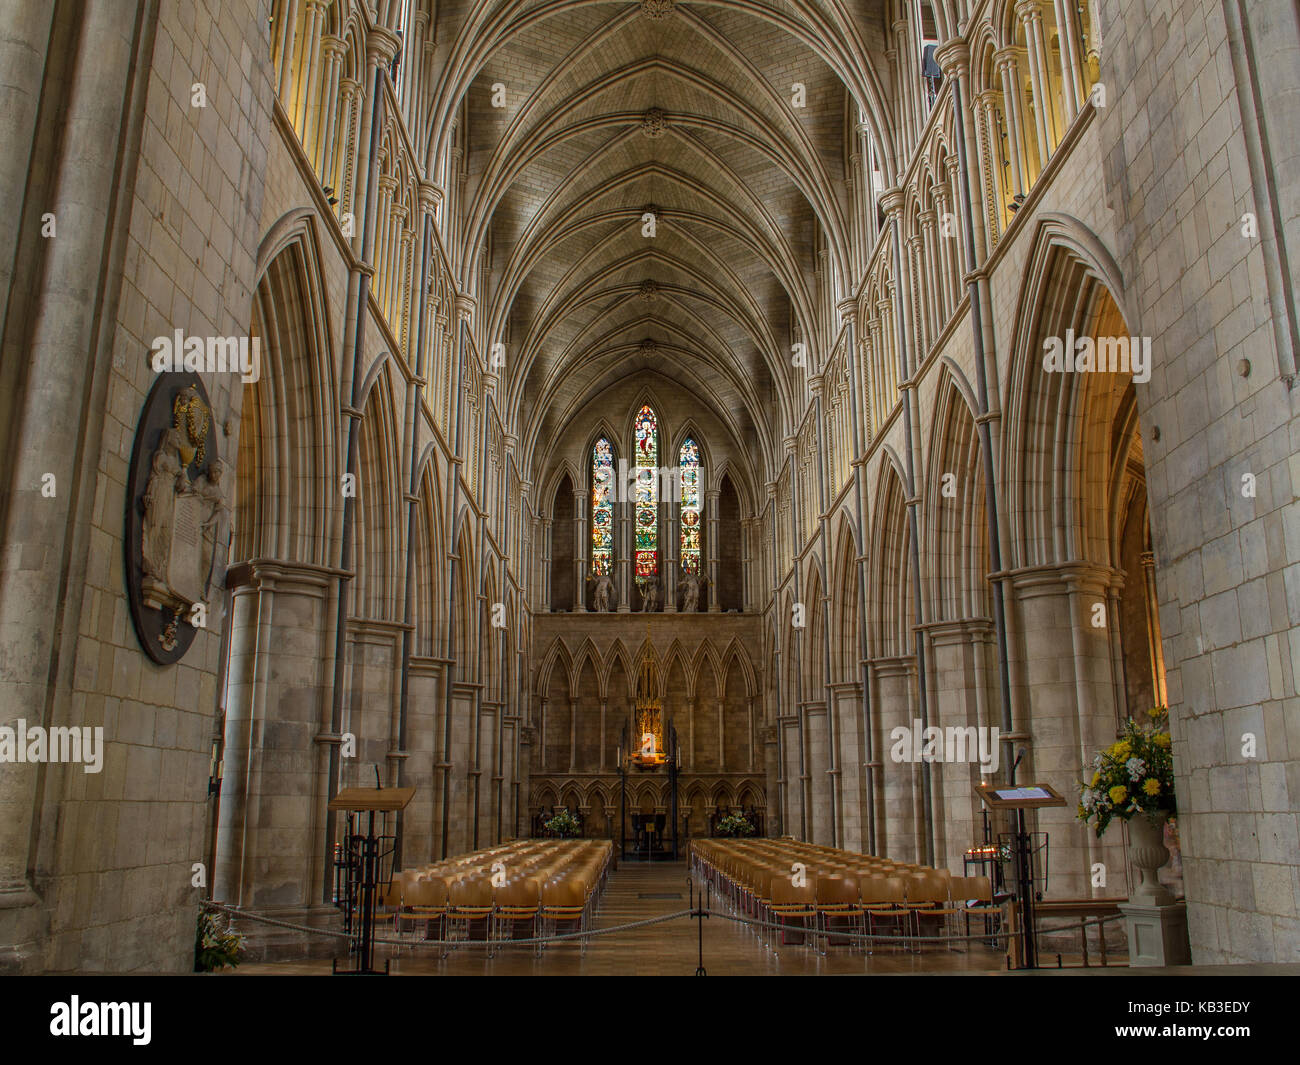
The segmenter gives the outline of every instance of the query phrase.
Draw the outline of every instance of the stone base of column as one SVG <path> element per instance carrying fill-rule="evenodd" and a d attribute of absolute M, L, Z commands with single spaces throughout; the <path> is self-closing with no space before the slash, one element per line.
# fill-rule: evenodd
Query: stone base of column
<path fill-rule="evenodd" d="M 1129 947 L 1129 967 L 1159 967 L 1191 964 L 1191 958 L 1185 901 L 1165 906 L 1153 906 L 1124 903 L 1119 908 L 1124 915 Z"/>

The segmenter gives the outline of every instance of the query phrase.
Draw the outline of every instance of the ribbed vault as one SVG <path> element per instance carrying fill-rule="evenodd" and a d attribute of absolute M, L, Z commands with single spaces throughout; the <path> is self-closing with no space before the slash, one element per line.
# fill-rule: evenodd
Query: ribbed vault
<path fill-rule="evenodd" d="M 780 438 L 796 424 L 806 400 L 805 368 L 792 359 L 792 345 L 804 342 L 813 368 L 829 342 L 827 302 L 847 294 L 853 281 L 849 179 L 864 117 L 889 159 L 889 119 L 878 74 L 862 59 L 883 30 L 883 2 L 571 2 L 504 0 L 442 5 L 437 17 L 449 75 L 433 105 L 431 152 L 464 152 L 463 206 L 448 248 L 464 277 L 480 279 L 476 334 L 482 346 L 506 345 L 501 394 L 507 420 L 518 426 L 525 463 L 540 482 L 572 418 L 613 383 L 650 369 L 699 397 L 753 461 L 752 482 L 765 481 L 779 460 Z"/>

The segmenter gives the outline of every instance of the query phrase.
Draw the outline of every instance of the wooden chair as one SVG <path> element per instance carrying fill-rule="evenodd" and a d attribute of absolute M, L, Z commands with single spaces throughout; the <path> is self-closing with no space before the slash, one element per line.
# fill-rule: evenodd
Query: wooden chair
<path fill-rule="evenodd" d="M 448 889 L 445 880 L 435 877 L 425 877 L 414 882 L 404 896 L 400 921 L 411 921 L 413 936 L 422 922 L 425 930 L 424 938 L 430 938 L 430 932 L 436 923 L 439 930 L 437 938 L 444 939 L 448 902 Z"/>
<path fill-rule="evenodd" d="M 476 926 L 482 928 L 486 936 L 488 923 L 494 908 L 491 880 L 482 876 L 455 879 L 449 886 L 449 905 L 448 916 L 449 924 L 462 925 L 466 941 L 470 939 Z"/>
<path fill-rule="evenodd" d="M 515 929 L 526 922 L 533 937 L 536 938 L 538 919 L 541 907 L 541 884 L 535 879 L 521 879 L 508 882 L 495 890 L 495 908 L 492 915 L 489 937 L 503 942 L 513 938 Z M 534 954 L 540 954 L 540 943 L 535 945 Z"/>
<path fill-rule="evenodd" d="M 815 906 L 817 914 L 821 951 L 824 955 L 829 947 L 833 921 L 847 924 L 849 932 L 859 932 L 865 930 L 865 910 L 862 904 L 857 878 L 838 876 L 818 877 Z M 849 945 L 853 946 L 855 941 L 849 940 Z"/>
<path fill-rule="evenodd" d="M 911 878 L 908 890 L 907 905 L 915 920 L 918 939 L 918 948 L 924 921 L 937 919 L 936 936 L 942 935 L 950 917 L 961 915 L 962 910 L 953 905 L 950 898 L 949 878 L 930 873 Z"/>
<path fill-rule="evenodd" d="M 786 946 L 786 931 L 784 926 L 790 921 L 798 921 L 804 924 L 805 931 L 809 931 L 808 922 L 816 922 L 817 880 L 811 877 L 801 886 L 795 886 L 790 876 L 784 875 L 772 879 L 770 909 L 776 922 L 782 925 L 781 934 L 781 944 Z M 805 933 L 804 944 L 808 943 L 808 937 Z"/>
<path fill-rule="evenodd" d="M 869 934 L 875 934 L 875 921 L 882 920 L 897 922 L 898 932 L 902 934 L 904 925 L 911 915 L 905 905 L 905 888 L 901 878 L 889 876 L 873 876 L 860 882 L 860 891 Z"/>
<path fill-rule="evenodd" d="M 562 926 L 568 931 L 585 931 L 587 888 L 585 883 L 577 878 L 565 878 L 543 885 L 541 896 L 541 916 L 544 936 L 558 934 L 558 929 Z M 580 955 L 585 955 L 586 936 L 580 939 Z"/>
<path fill-rule="evenodd" d="M 994 903 L 991 879 L 987 876 L 963 877 L 963 886 L 959 893 L 955 888 L 953 894 L 954 899 L 960 905 L 964 920 L 965 934 L 970 935 L 970 917 L 982 917 L 985 922 L 985 931 L 989 932 L 989 921 L 996 921 L 1001 932 L 1002 907 Z"/>

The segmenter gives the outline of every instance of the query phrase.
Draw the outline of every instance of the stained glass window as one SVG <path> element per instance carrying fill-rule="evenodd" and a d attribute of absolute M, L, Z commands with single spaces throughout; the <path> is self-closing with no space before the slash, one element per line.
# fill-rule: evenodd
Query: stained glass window
<path fill-rule="evenodd" d="M 658 456 L 658 436 L 657 421 L 653 411 L 646 404 L 637 414 L 634 425 L 636 478 L 635 485 L 635 570 L 637 579 L 656 579 L 658 572 L 657 534 Z"/>
<path fill-rule="evenodd" d="M 680 555 L 682 567 L 685 572 L 698 574 L 700 570 L 701 548 L 701 517 L 699 476 L 700 464 L 699 446 L 693 438 L 688 436 L 683 443 L 679 453 L 679 465 L 681 488 L 680 511 Z"/>
<path fill-rule="evenodd" d="M 612 448 L 608 439 L 602 437 L 593 445 L 592 460 L 592 491 L 591 571 L 596 575 L 608 575 L 612 574 L 613 552 L 613 491 L 614 477 Z"/>

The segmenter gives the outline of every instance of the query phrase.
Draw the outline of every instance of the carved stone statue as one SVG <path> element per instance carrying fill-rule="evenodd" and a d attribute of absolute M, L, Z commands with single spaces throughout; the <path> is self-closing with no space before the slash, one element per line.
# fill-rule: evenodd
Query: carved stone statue
<path fill-rule="evenodd" d="M 142 529 L 142 568 L 145 576 L 166 583 L 174 514 L 174 500 L 189 483 L 182 464 L 180 450 L 185 442 L 179 429 L 171 428 L 164 432 L 152 460 L 150 476 L 143 496 L 144 510 Z"/>
<path fill-rule="evenodd" d="M 224 558 L 218 568 L 213 566 L 218 553 L 226 544 L 229 526 L 230 508 L 226 503 L 221 481 L 226 466 L 219 460 L 214 460 L 210 463 L 206 476 L 193 483 L 193 489 L 204 505 L 204 516 L 202 520 L 202 533 L 203 539 L 200 566 L 205 592 L 210 583 L 220 580 L 224 574 Z"/>
<path fill-rule="evenodd" d="M 700 593 L 703 585 L 707 583 L 708 578 L 684 569 L 681 584 L 683 591 L 683 612 L 689 613 L 698 611 Z"/>
<path fill-rule="evenodd" d="M 221 481 L 226 467 L 214 458 L 205 474 L 191 482 L 186 467 L 195 460 L 197 450 L 180 427 L 165 429 L 151 461 L 151 472 L 143 496 L 141 539 L 142 599 L 147 606 L 179 616 L 195 604 L 204 601 L 214 575 L 214 563 L 226 543 L 230 513 Z"/>
<path fill-rule="evenodd" d="M 593 608 L 595 612 L 609 612 L 613 591 L 613 581 L 607 573 L 587 577 L 589 582 L 594 581 L 595 585 L 593 601 Z"/>
<path fill-rule="evenodd" d="M 643 578 L 639 583 L 639 588 L 642 599 L 642 612 L 652 612 L 657 608 L 659 588 L 657 580 Z"/>

